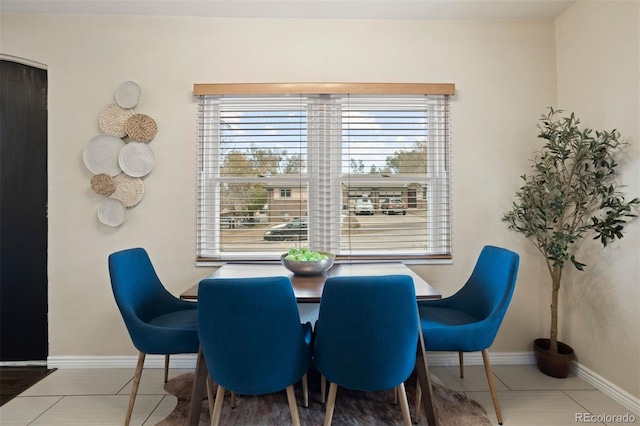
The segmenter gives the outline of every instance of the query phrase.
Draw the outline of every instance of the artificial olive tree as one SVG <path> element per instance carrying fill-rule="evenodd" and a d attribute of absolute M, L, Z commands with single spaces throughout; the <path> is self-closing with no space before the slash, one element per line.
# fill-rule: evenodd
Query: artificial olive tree
<path fill-rule="evenodd" d="M 569 261 L 581 272 L 586 265 L 578 261 L 574 254 L 580 241 L 589 236 L 601 243 L 603 247 L 614 240 L 622 238 L 624 226 L 635 217 L 634 211 L 640 201 L 637 197 L 627 202 L 621 192 L 623 186 L 616 181 L 616 158 L 626 144 L 621 138 L 618 131 L 595 131 L 587 128 L 579 129 L 580 120 L 572 113 L 567 117 L 562 115 L 563 111 L 549 108 L 549 113 L 540 117 L 538 137 L 544 140 L 544 147 L 533 157 L 532 173 L 523 175 L 524 184 L 516 193 L 512 209 L 504 214 L 503 220 L 509 224 L 509 228 L 521 233 L 532 242 L 545 259 L 550 274 L 552 290 L 550 340 L 549 352 L 558 353 L 558 293 L 561 285 L 563 268 Z"/>

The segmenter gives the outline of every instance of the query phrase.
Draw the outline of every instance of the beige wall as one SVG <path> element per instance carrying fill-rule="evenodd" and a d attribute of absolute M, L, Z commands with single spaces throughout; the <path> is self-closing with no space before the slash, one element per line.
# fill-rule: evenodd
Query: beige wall
<path fill-rule="evenodd" d="M 636 1 L 616 2 L 579 2 L 563 14 L 557 21 L 556 34 L 558 57 L 558 107 L 576 113 L 582 120 L 583 124 L 596 129 L 618 129 L 629 143 L 625 157 L 620 162 L 620 181 L 629 186 L 624 190 L 628 198 L 640 196 L 640 3 Z M 636 396 L 640 396 L 640 225 L 637 221 L 630 226 L 622 240 L 603 251 L 598 243 L 589 240 L 584 244 L 578 254 L 587 265 L 587 272 L 570 270 L 566 277 L 561 303 L 565 315 L 559 337 L 574 347 L 580 363 Z"/>
<path fill-rule="evenodd" d="M 1 52 L 47 64 L 49 74 L 49 260 L 50 356 L 130 355 L 135 353 L 113 301 L 106 265 L 109 252 L 140 245 L 148 250 L 162 280 L 176 294 L 208 273 L 209 269 L 195 267 L 195 127 L 196 105 L 192 96 L 192 83 L 242 82 L 454 82 L 458 91 L 452 102 L 453 142 L 454 264 L 415 267 L 422 276 L 447 296 L 463 285 L 483 244 L 501 245 L 522 253 L 520 275 L 514 299 L 492 350 L 496 352 L 522 352 L 531 350 L 531 340 L 548 333 L 548 290 L 538 282 L 548 280 L 541 261 L 523 238 L 509 231 L 500 220 L 529 165 L 528 158 L 538 147 L 536 121 L 549 105 L 556 105 L 556 52 L 554 21 L 417 21 L 267 20 L 190 18 L 48 16 L 2 15 Z M 143 92 L 137 110 L 155 118 L 159 132 L 151 144 L 156 157 L 156 168 L 145 179 L 145 197 L 117 230 L 101 225 L 95 216 L 100 199 L 88 186 L 91 176 L 82 163 L 82 148 L 98 131 L 97 114 L 113 97 L 114 88 L 126 79 L 138 82 Z M 599 278 L 607 285 L 637 277 L 637 266 L 630 263 L 639 250 L 636 243 L 630 256 L 613 247 L 607 267 L 617 270 L 614 278 L 600 268 Z M 630 333 L 604 321 L 601 334 L 607 334 L 609 341 L 626 342 Z M 626 291 L 610 301 L 607 313 L 638 294 L 628 283 Z M 630 324 L 638 314 L 621 312 L 615 320 Z M 623 375 L 625 366 L 612 367 L 615 371 L 601 370 L 613 379 Z M 637 383 L 619 382 L 637 394 Z M 635 150 L 635 168 L 637 172 L 638 154 Z M 637 336 L 634 356 L 638 359 Z"/>

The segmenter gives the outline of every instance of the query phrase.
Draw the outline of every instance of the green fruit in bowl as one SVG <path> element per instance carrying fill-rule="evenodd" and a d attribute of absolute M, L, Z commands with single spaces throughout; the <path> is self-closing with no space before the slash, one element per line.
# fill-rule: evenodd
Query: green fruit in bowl
<path fill-rule="evenodd" d="M 285 253 L 281 256 L 282 262 L 285 268 L 297 275 L 317 275 L 323 273 L 332 267 L 335 259 L 333 254 L 326 252 L 319 252 L 306 249 L 306 254 L 300 253 L 293 255 Z"/>
<path fill-rule="evenodd" d="M 329 259 L 332 255 L 325 252 L 312 251 L 305 247 L 299 249 L 293 248 L 283 255 L 284 259 L 292 261 L 302 261 L 311 262 L 324 261 Z"/>

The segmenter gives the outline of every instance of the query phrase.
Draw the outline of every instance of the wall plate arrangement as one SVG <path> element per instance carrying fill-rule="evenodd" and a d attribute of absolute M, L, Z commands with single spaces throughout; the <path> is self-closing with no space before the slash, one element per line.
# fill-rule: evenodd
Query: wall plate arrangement
<path fill-rule="evenodd" d="M 126 81 L 119 85 L 114 94 L 114 101 L 105 106 L 98 116 L 98 126 L 101 133 L 90 139 L 83 149 L 84 164 L 93 175 L 90 184 L 94 192 L 105 197 L 98 208 L 98 217 L 100 222 L 108 226 L 117 227 L 124 222 L 127 210 L 139 204 L 144 194 L 144 184 L 142 178 L 150 173 L 155 163 L 153 151 L 148 144 L 157 134 L 157 124 L 152 118 L 135 110 L 141 95 L 141 90 L 138 84 L 132 81 Z"/>

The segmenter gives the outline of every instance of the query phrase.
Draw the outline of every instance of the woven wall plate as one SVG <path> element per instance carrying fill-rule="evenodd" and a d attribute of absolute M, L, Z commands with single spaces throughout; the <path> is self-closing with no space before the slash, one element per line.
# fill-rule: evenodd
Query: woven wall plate
<path fill-rule="evenodd" d="M 126 209 L 124 205 L 121 201 L 114 198 L 106 198 L 100 205 L 98 211 L 98 217 L 101 223 L 110 226 L 115 227 L 120 225 L 124 221 L 126 214 Z"/>
<path fill-rule="evenodd" d="M 154 163 L 154 154 L 147 144 L 139 142 L 129 142 L 120 151 L 118 159 L 121 169 L 130 176 L 135 177 L 141 177 L 146 175 L 153 169 Z"/>
<path fill-rule="evenodd" d="M 142 200 L 144 193 L 144 184 L 141 178 L 133 177 L 130 176 L 125 173 L 123 173 L 113 178 L 115 185 L 115 190 L 109 197 L 120 200 L 126 208 L 135 207 Z"/>
<path fill-rule="evenodd" d="M 112 176 L 116 176 L 122 172 L 119 162 L 119 153 L 125 145 L 124 141 L 116 137 L 108 135 L 97 135 L 90 140 L 85 146 L 83 150 L 83 159 L 86 166 L 95 176 L 102 173 Z"/>
<path fill-rule="evenodd" d="M 125 127 L 126 121 L 136 112 L 132 109 L 123 108 L 115 103 L 111 103 L 102 110 L 99 116 L 99 128 L 103 133 L 120 138 L 125 137 L 127 133 Z"/>
<path fill-rule="evenodd" d="M 91 186 L 95 193 L 100 195 L 109 196 L 114 192 L 116 185 L 113 179 L 110 175 L 103 173 L 96 175 L 91 179 Z"/>
<path fill-rule="evenodd" d="M 139 100 L 141 94 L 141 90 L 138 84 L 132 81 L 123 82 L 116 90 L 115 95 L 116 103 L 123 108 L 132 108 L 136 106 Z"/>
<path fill-rule="evenodd" d="M 140 142 L 149 142 L 154 138 L 157 132 L 157 125 L 155 121 L 147 115 L 138 113 L 132 116 L 126 121 L 125 128 L 126 133 L 133 141 Z"/>

